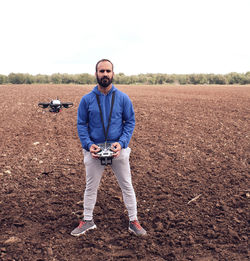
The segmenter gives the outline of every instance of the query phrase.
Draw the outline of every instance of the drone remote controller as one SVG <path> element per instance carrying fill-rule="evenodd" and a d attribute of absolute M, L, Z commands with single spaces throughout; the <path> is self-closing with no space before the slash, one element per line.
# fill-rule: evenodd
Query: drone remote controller
<path fill-rule="evenodd" d="M 101 143 L 103 144 L 98 144 L 98 146 L 100 149 L 100 151 L 96 153 L 98 155 L 101 162 L 101 165 L 112 165 L 112 160 L 114 153 L 111 148 L 112 143 Z"/>

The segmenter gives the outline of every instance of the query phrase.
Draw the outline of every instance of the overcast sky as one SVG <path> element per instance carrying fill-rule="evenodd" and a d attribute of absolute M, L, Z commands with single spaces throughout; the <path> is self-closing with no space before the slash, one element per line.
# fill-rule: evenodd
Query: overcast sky
<path fill-rule="evenodd" d="M 107 58 L 113 60 L 115 73 L 123 72 L 127 75 L 143 73 L 223 73 L 235 72 L 244 73 L 250 70 L 250 0 L 123 0 L 10 0 L 0 0 L 0 74 L 19 73 L 41 74 L 64 73 L 74 74 L 81 73 L 87 73 L 94 74 L 96 62 L 100 59 Z"/>

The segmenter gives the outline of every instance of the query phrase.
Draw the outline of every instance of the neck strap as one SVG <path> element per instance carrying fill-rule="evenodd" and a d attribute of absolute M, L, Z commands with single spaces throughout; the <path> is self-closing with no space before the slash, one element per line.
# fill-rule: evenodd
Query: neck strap
<path fill-rule="evenodd" d="M 114 90 L 112 94 L 112 98 L 110 112 L 108 123 L 107 130 L 105 128 L 103 117 L 103 116 L 100 103 L 100 98 L 98 94 L 96 94 L 96 97 L 100 113 L 100 115 L 102 123 L 104 133 L 105 137 L 105 142 L 107 142 L 108 134 L 108 132 L 111 120 L 111 117 L 113 109 L 115 95 L 115 91 Z"/>

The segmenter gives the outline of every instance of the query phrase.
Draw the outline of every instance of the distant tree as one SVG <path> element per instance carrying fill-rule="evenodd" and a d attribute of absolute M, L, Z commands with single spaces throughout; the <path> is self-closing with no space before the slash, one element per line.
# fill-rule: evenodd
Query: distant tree
<path fill-rule="evenodd" d="M 18 73 L 10 73 L 8 76 L 8 82 L 14 84 L 24 84 L 25 82 L 25 78 L 24 74 Z"/>
<path fill-rule="evenodd" d="M 148 75 L 147 77 L 147 81 L 146 84 L 152 85 L 156 84 L 156 80 L 153 76 L 152 78 L 152 75 Z"/>
<path fill-rule="evenodd" d="M 138 83 L 142 84 L 146 84 L 147 80 L 147 78 L 145 74 L 139 74 L 138 77 Z"/>
<path fill-rule="evenodd" d="M 188 82 L 191 84 L 203 84 L 207 83 L 207 80 L 204 74 L 192 74 L 188 75 Z"/>
<path fill-rule="evenodd" d="M 81 84 L 94 84 L 95 82 L 95 77 L 92 75 L 85 73 L 81 74 L 78 74 L 75 79 L 76 83 Z"/>
<path fill-rule="evenodd" d="M 34 76 L 34 79 L 35 83 L 46 84 L 50 83 L 50 81 L 51 81 L 49 76 L 47 75 L 37 74 L 39 75 Z"/>
<path fill-rule="evenodd" d="M 209 85 L 210 84 L 215 84 L 214 79 L 214 74 L 207 74 L 206 77 Z"/>
<path fill-rule="evenodd" d="M 242 85 L 246 84 L 250 84 L 250 72 L 249 72 L 245 74 L 243 74 L 241 75 L 240 80 L 240 84 L 244 84 Z"/>
<path fill-rule="evenodd" d="M 174 76 L 175 82 L 179 82 L 178 83 L 183 85 L 185 84 L 188 84 L 188 76 L 187 75 L 179 74 L 181 75 L 176 75 Z"/>
<path fill-rule="evenodd" d="M 119 74 L 115 74 L 114 79 L 114 83 L 117 84 L 125 84 L 127 76 L 126 77 L 124 73 L 117 73 Z"/>
<path fill-rule="evenodd" d="M 62 82 L 62 78 L 61 74 L 57 73 L 56 74 L 52 74 L 51 77 L 51 82 L 55 84 L 61 84 Z"/>
<path fill-rule="evenodd" d="M 163 74 L 156 74 L 155 79 L 155 83 L 158 84 L 164 84 L 165 82 L 165 75 Z"/>
<path fill-rule="evenodd" d="M 0 84 L 4 84 L 7 83 L 8 79 L 9 78 L 5 75 L 0 75 Z"/>
<path fill-rule="evenodd" d="M 176 80 L 175 76 L 174 75 L 170 75 L 166 74 L 164 78 L 164 83 L 171 83 L 171 84 L 175 82 Z"/>
<path fill-rule="evenodd" d="M 207 77 L 208 84 L 226 84 L 227 82 L 227 80 L 225 76 L 217 74 L 208 74 Z"/>
<path fill-rule="evenodd" d="M 62 84 L 68 84 L 73 82 L 73 76 L 68 74 L 62 74 L 61 76 L 61 80 Z"/>
<path fill-rule="evenodd" d="M 246 78 L 245 84 L 250 84 L 250 71 L 245 74 L 245 80 Z"/>
<path fill-rule="evenodd" d="M 26 84 L 31 84 L 35 82 L 35 79 L 33 75 L 28 74 L 24 74 L 25 81 L 23 82 Z"/>
<path fill-rule="evenodd" d="M 230 84 L 239 84 L 241 80 L 241 76 L 242 77 L 239 73 L 233 72 L 227 75 L 229 85 Z"/>

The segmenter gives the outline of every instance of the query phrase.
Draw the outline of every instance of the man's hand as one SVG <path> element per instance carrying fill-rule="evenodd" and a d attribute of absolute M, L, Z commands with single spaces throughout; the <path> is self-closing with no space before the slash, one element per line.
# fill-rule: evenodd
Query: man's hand
<path fill-rule="evenodd" d="M 115 158 L 119 156 L 122 148 L 121 147 L 120 143 L 118 142 L 116 142 L 112 144 L 111 148 L 114 153 L 113 156 Z"/>
<path fill-rule="evenodd" d="M 93 158 L 94 158 L 98 159 L 99 157 L 99 156 L 95 154 L 101 150 L 100 147 L 99 148 L 96 144 L 92 144 L 90 148 L 90 152 Z"/>

